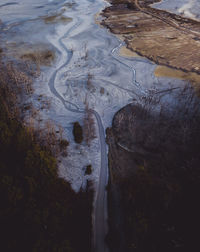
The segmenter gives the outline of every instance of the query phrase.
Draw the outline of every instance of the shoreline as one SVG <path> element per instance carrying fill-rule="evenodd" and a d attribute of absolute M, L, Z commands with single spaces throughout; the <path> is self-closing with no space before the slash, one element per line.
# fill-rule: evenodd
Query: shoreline
<path fill-rule="evenodd" d="M 157 64 L 157 65 L 166 66 L 176 70 L 180 70 L 186 73 L 193 73 L 200 74 L 200 67 L 196 56 L 193 57 L 185 51 L 186 43 L 179 50 L 175 56 L 172 55 L 177 46 L 182 41 L 177 36 L 179 32 L 183 42 L 186 38 L 189 45 L 189 51 L 191 47 L 199 55 L 199 50 L 198 37 L 200 36 L 197 30 L 200 25 L 199 22 L 174 14 L 169 13 L 169 12 L 152 8 L 144 2 L 140 10 L 136 5 L 136 2 L 132 3 L 131 9 L 126 6 L 122 7 L 114 1 L 112 1 L 111 6 L 103 10 L 101 14 L 104 18 L 101 24 L 117 36 L 118 36 L 125 41 L 127 49 L 136 53 L 140 56 L 144 57 Z M 163 52 L 162 45 L 163 47 L 165 41 L 170 49 L 168 54 Z M 144 18 L 152 20 L 152 24 L 148 25 L 144 22 L 140 21 Z M 178 59 L 180 54 L 184 54 L 184 61 L 182 64 Z M 180 30 L 176 27 L 180 22 L 184 22 Z M 152 40 L 149 36 L 152 28 L 153 36 Z M 158 40 L 156 48 L 152 41 Z M 165 20 L 160 20 L 160 15 L 164 15 Z M 142 40 L 142 46 L 140 42 L 146 35 L 148 39 L 145 38 L 146 42 Z M 131 14 L 133 14 L 137 17 L 130 19 Z M 157 28 L 153 23 L 153 21 L 157 22 L 158 26 Z M 165 29 L 165 35 L 160 30 Z M 123 0 L 123 4 L 126 5 L 127 1 Z M 154 12 L 159 15 L 156 18 Z M 188 31 L 191 27 L 192 25 L 192 30 Z M 145 31 L 149 28 L 149 32 Z M 195 33 L 197 37 L 193 37 Z M 142 24 L 144 28 L 141 28 Z"/>

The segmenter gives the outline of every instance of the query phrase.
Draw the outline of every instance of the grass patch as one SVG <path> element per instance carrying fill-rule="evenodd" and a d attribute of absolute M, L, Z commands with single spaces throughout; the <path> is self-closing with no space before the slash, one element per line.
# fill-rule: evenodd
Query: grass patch
<path fill-rule="evenodd" d="M 43 49 L 45 50 L 26 50 L 28 51 L 24 53 L 19 57 L 22 59 L 26 61 L 30 61 L 39 66 L 42 65 L 49 66 L 55 59 L 55 52 L 51 50 L 47 49 Z"/>
<path fill-rule="evenodd" d="M 49 16 L 43 18 L 43 19 L 46 24 L 51 24 L 62 23 L 66 24 L 64 23 L 68 23 L 72 21 L 72 18 L 67 17 L 63 16 L 62 16 L 59 14 L 55 15 Z"/>

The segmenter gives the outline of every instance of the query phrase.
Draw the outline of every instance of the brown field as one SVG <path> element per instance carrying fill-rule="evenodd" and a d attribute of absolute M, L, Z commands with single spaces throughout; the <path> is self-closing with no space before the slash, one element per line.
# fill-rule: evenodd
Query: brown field
<path fill-rule="evenodd" d="M 109 28 L 114 34 L 121 35 L 126 42 L 129 49 L 155 62 L 160 65 L 170 66 L 170 67 L 187 72 L 195 72 L 200 75 L 200 23 L 196 21 L 192 20 L 164 11 L 151 8 L 148 5 L 156 1 L 140 0 L 134 0 L 127 2 L 127 0 L 121 0 L 120 1 L 115 0 L 112 6 L 105 9 L 102 16 L 106 17 L 102 22 L 102 24 Z M 199 83 L 199 78 L 195 78 Z"/>

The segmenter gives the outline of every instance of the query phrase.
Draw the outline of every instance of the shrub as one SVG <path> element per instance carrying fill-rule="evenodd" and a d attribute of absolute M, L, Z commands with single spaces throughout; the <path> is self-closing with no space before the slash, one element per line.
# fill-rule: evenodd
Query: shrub
<path fill-rule="evenodd" d="M 75 142 L 80 144 L 83 140 L 83 131 L 81 125 L 80 126 L 79 122 L 75 122 L 73 125 L 73 133 Z"/>
<path fill-rule="evenodd" d="M 87 175 L 91 175 L 92 171 L 92 165 L 87 165 L 86 168 L 85 174 Z"/>
<path fill-rule="evenodd" d="M 69 144 L 69 142 L 65 139 L 61 139 L 59 145 L 61 150 L 66 150 L 66 149 Z"/>

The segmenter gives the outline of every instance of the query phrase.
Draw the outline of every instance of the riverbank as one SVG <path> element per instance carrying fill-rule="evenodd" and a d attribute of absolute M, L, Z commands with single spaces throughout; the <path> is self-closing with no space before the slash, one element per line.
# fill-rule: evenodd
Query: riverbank
<path fill-rule="evenodd" d="M 122 36 L 127 45 L 127 48 L 149 59 L 159 65 L 163 65 L 187 72 L 195 72 L 200 75 L 199 57 L 200 45 L 199 46 L 200 32 L 200 22 L 180 16 L 166 11 L 153 8 L 151 4 L 158 1 L 141 1 L 136 0 L 131 2 L 126 0 L 118 1 L 115 0 L 110 2 L 112 5 L 104 10 L 102 14 L 105 17 L 101 24 L 107 27 L 115 34 Z"/>
<path fill-rule="evenodd" d="M 67 148 L 68 144 L 67 140 L 62 138 L 61 128 L 57 129 L 55 125 L 49 123 L 45 128 L 36 124 L 36 120 L 32 112 L 36 111 L 32 104 L 27 103 L 33 94 L 33 84 L 34 76 L 31 69 L 26 66 L 23 62 L 11 62 L 4 58 L 4 63 L 0 62 L 0 175 L 0 186 L 1 208 L 0 216 L 1 230 L 1 250 L 6 251 L 78 251 L 82 250 L 87 251 L 91 251 L 91 233 L 92 225 L 91 221 L 93 194 L 91 189 L 88 186 L 86 192 L 75 193 L 71 188 L 70 184 L 58 176 L 58 162 L 59 156 L 68 153 Z M 27 121 L 28 116 L 33 120 Z"/>
<path fill-rule="evenodd" d="M 112 4 L 101 13 L 104 18 L 101 24 L 126 42 L 127 50 L 121 50 L 123 56 L 134 60 L 138 59 L 137 55 L 145 57 L 159 65 L 154 68 L 154 74 L 160 81 L 157 85 L 162 85 L 166 77 L 171 78 L 172 88 L 169 88 L 169 94 L 163 99 L 166 94 L 159 91 L 153 96 L 147 94 L 145 101 L 131 104 L 124 107 L 115 114 L 111 127 L 107 129 L 107 143 L 109 147 L 108 157 L 109 167 L 108 204 L 108 217 L 109 229 L 107 241 L 111 252 L 134 251 L 184 251 L 195 250 L 198 245 L 197 230 L 200 222 L 198 214 L 196 201 L 197 193 L 200 189 L 197 185 L 199 182 L 190 168 L 199 175 L 198 167 L 200 162 L 198 156 L 196 137 L 200 137 L 197 132 L 199 116 L 199 99 L 184 86 L 186 82 L 190 82 L 199 93 L 200 74 L 199 63 L 199 41 L 200 23 L 196 20 L 189 19 L 163 10 L 157 10 L 151 4 L 158 1 L 108 1 Z M 174 88 L 177 79 L 185 80 L 181 89 Z M 187 137 L 183 138 L 185 125 L 187 129 Z M 195 100 L 195 109 L 190 102 L 190 98 Z M 196 186 L 190 186 L 192 180 Z M 173 106 L 180 102 L 180 107 Z M 193 155 L 196 161 L 192 164 Z M 184 170 L 180 170 L 180 166 L 184 166 Z M 185 166 L 187 161 L 191 165 Z M 159 111 L 159 105 L 163 110 Z M 186 141 L 183 145 L 182 141 Z"/>
<path fill-rule="evenodd" d="M 107 142 L 109 146 L 109 160 L 110 180 L 108 189 L 109 207 L 109 231 L 107 239 L 109 246 L 111 252 L 134 251 L 142 252 L 145 251 L 163 251 L 167 252 L 176 251 L 186 252 L 190 249 L 194 250 L 199 249 L 198 232 L 198 228 L 200 223 L 199 212 L 199 207 L 197 201 L 200 183 L 199 178 L 199 165 L 200 161 L 198 152 L 199 148 L 199 139 L 200 102 L 190 87 L 184 87 L 181 91 L 172 91 L 170 102 L 167 103 L 156 99 L 156 97 L 149 97 L 143 105 L 135 103 L 129 104 L 116 113 L 113 119 L 112 127 L 107 130 Z M 161 105 L 162 109 L 158 109 Z"/>

